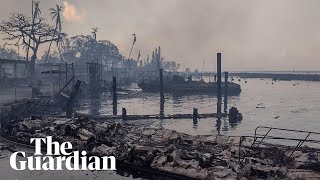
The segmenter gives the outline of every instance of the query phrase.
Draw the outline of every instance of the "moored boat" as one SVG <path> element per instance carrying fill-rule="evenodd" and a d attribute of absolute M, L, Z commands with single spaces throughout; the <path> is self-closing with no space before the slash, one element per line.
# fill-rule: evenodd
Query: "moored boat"
<path fill-rule="evenodd" d="M 216 94 L 217 92 L 217 82 L 204 82 L 203 80 L 199 81 L 194 81 L 190 78 L 187 80 L 180 76 L 175 75 L 172 79 L 166 78 L 164 80 L 164 92 L 166 93 L 183 94 Z M 159 92 L 160 90 L 160 84 L 159 80 L 143 80 L 138 83 L 138 86 L 145 92 Z M 241 93 L 241 89 L 240 85 L 232 82 L 228 82 L 228 95 L 238 95 Z M 226 92 L 225 91 L 225 84 L 226 83 L 222 82 L 222 93 Z"/>

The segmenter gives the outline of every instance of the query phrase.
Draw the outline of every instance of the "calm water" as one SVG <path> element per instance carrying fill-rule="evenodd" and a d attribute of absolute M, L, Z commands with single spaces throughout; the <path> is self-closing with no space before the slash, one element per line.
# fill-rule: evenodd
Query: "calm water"
<path fill-rule="evenodd" d="M 137 121 L 133 122 L 147 126 L 161 126 L 167 128 L 194 135 L 199 134 L 203 135 L 217 133 L 232 135 L 253 135 L 254 131 L 257 126 L 268 126 L 319 132 L 320 126 L 319 120 L 320 114 L 320 98 L 319 94 L 320 86 L 320 82 L 288 81 L 281 81 L 272 83 L 270 79 L 248 79 L 246 84 L 243 79 L 240 82 L 236 81 L 241 84 L 242 90 L 240 96 L 233 96 L 228 98 L 228 108 L 235 106 L 242 113 L 244 118 L 241 122 L 231 124 L 227 119 L 221 119 L 221 122 L 214 118 L 203 119 L 199 120 L 198 125 L 194 127 L 192 119 L 166 120 L 145 120 Z M 215 96 L 201 95 L 176 96 L 165 94 L 165 114 L 192 113 L 193 107 L 198 108 L 199 113 L 209 113 L 216 112 L 216 107 L 217 99 Z M 137 91 L 132 95 L 119 97 L 118 114 L 121 114 L 121 107 L 127 108 L 127 114 L 159 114 L 159 94 L 148 94 Z M 112 102 L 111 95 L 107 93 L 98 97 L 87 99 L 82 106 L 82 112 L 105 115 L 112 114 Z M 304 134 L 291 133 L 290 136 L 302 137 Z"/>

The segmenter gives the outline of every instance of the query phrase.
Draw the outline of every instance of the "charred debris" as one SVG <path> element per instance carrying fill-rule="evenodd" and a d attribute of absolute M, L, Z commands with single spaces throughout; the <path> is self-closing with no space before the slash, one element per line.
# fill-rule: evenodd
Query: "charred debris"
<path fill-rule="evenodd" d="M 14 142 L 18 142 L 22 144 L 29 144 L 30 138 L 52 136 L 55 141 L 61 142 L 68 141 L 72 143 L 75 150 L 86 150 L 89 154 L 97 156 L 115 156 L 118 162 L 118 166 L 134 168 L 138 170 L 150 172 L 157 174 L 165 173 L 181 179 L 295 179 L 299 179 L 320 178 L 319 170 L 320 160 L 319 150 L 304 146 L 300 146 L 295 147 L 275 145 L 264 143 L 262 138 L 242 137 L 230 137 L 218 135 L 198 136 L 193 136 L 166 129 L 160 129 L 140 127 L 130 123 L 109 123 L 81 117 L 65 118 L 48 118 L 42 119 L 34 117 L 33 118 L 10 120 L 6 126 L 2 126 L 2 137 Z M 270 138 L 267 135 L 263 138 Z"/>
<path fill-rule="evenodd" d="M 138 126 L 130 120 L 131 116 L 124 113 L 120 116 L 96 117 L 75 113 L 70 116 L 61 116 L 61 104 L 73 104 L 79 92 L 80 82 L 75 82 L 71 89 L 66 88 L 63 95 L 59 94 L 51 98 L 37 99 L 11 104 L 11 113 L 7 116 L 2 118 L 1 125 L 1 140 L 7 144 L 6 148 L 14 151 L 21 146 L 29 147 L 30 138 L 52 136 L 54 141 L 62 142 L 67 141 L 71 142 L 75 150 L 86 150 L 89 155 L 100 156 L 116 156 L 118 169 L 121 173 L 125 168 L 172 179 L 301 179 L 320 178 L 319 168 L 320 164 L 320 150 L 301 145 L 305 142 L 320 143 L 319 141 L 306 138 L 296 139 L 285 139 L 299 142 L 295 147 L 270 144 L 263 140 L 269 139 L 284 140 L 284 138 L 271 136 L 270 134 L 255 134 L 251 136 L 231 137 L 219 135 L 193 136 L 162 128 L 151 128 Z M 229 110 L 228 118 L 234 120 L 243 119 L 236 107 Z M 201 116 L 195 107 L 193 114 L 187 117 L 196 120 Z M 30 153 L 34 149 L 30 146 Z M 215 115 L 223 116 L 223 113 Z M 136 119 L 142 118 L 137 115 Z M 117 118 L 122 116 L 122 120 Z M 314 132 L 305 132 L 310 134 Z"/>

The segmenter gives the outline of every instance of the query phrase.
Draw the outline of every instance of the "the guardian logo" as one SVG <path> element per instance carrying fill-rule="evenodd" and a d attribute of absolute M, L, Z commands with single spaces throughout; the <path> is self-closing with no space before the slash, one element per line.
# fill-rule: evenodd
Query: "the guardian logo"
<path fill-rule="evenodd" d="M 71 142 L 64 142 L 60 145 L 59 142 L 52 142 L 52 137 L 50 136 L 45 138 L 31 138 L 30 143 L 35 142 L 35 151 L 34 156 L 27 157 L 27 160 L 23 160 L 17 161 L 17 156 L 20 155 L 23 157 L 26 157 L 26 153 L 21 151 L 13 153 L 10 158 L 10 164 L 13 169 L 18 170 L 27 170 L 25 169 L 34 170 L 63 170 L 63 166 L 68 170 L 116 170 L 116 160 L 114 156 L 109 156 L 101 157 L 93 156 L 87 157 L 87 152 L 82 150 L 80 158 L 80 151 L 69 152 L 73 150 Z M 46 144 L 46 155 L 42 154 L 41 150 L 43 144 Z"/>

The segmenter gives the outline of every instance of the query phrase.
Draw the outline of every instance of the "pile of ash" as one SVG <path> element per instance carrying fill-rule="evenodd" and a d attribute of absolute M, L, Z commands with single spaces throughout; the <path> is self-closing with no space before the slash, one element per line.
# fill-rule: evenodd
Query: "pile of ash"
<path fill-rule="evenodd" d="M 41 119 L 33 118 L 31 119 L 15 120 L 10 122 L 7 127 L 3 130 L 3 137 L 22 143 L 29 144 L 30 138 L 52 136 L 54 141 L 63 142 L 68 141 L 72 143 L 75 150 L 85 150 L 89 154 L 97 156 L 115 156 L 117 160 L 117 165 L 134 167 L 138 167 L 150 171 L 174 174 L 196 179 L 295 179 L 307 179 L 311 177 L 320 178 L 319 170 L 320 162 L 319 164 L 320 156 L 317 150 L 305 147 L 296 151 L 291 155 L 292 147 L 265 145 L 258 148 L 250 148 L 252 143 L 249 138 L 219 136 L 217 135 L 206 135 L 193 136 L 166 129 L 149 128 L 131 125 L 123 125 L 119 123 L 102 123 L 86 118 L 69 118 Z"/>

